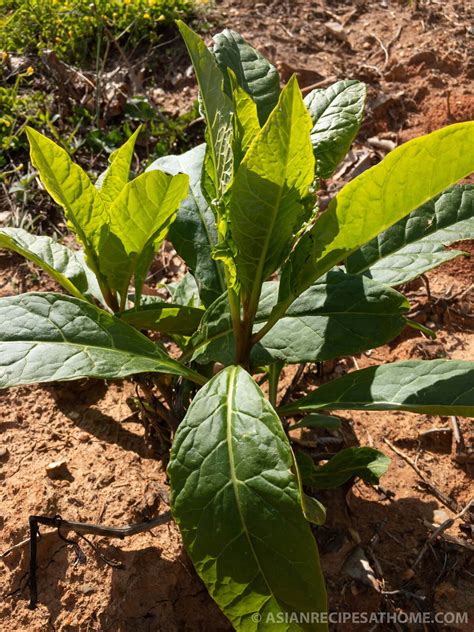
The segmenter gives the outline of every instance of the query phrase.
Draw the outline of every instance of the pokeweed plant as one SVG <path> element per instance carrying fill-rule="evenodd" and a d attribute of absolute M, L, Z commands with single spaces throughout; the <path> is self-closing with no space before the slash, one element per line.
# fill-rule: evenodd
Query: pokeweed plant
<path fill-rule="evenodd" d="M 320 180 L 331 176 L 347 152 L 362 122 L 366 87 L 358 81 L 340 81 L 326 89 L 314 90 L 304 100 L 294 76 L 282 90 L 276 69 L 236 33 L 227 29 L 215 37 L 211 49 L 183 23 L 179 23 L 200 87 L 200 107 L 206 124 L 205 143 L 179 156 L 160 157 L 144 174 L 128 181 L 136 133 L 112 155 L 109 168 L 95 184 L 56 144 L 30 129 L 31 158 L 46 189 L 62 208 L 81 249 L 75 251 L 48 238 L 5 227 L 0 233 L 0 244 L 41 266 L 70 294 L 34 292 L 0 299 L 0 386 L 6 387 L 37 382 L 159 374 L 156 414 L 173 427 L 174 437 L 168 470 L 172 493 L 172 511 L 192 561 L 210 593 L 237 630 L 274 630 L 278 620 L 282 630 L 327 630 L 323 614 L 307 623 L 298 613 L 326 613 L 327 604 L 323 578 L 310 523 L 322 524 L 326 510 L 311 493 L 339 486 L 355 475 L 375 484 L 388 467 L 388 458 L 371 448 L 347 448 L 316 468 L 309 456 L 292 450 L 291 432 L 300 427 L 337 428 L 339 418 L 320 412 L 340 410 L 401 410 L 432 415 L 474 415 L 474 362 L 441 360 L 399 362 L 357 370 L 323 384 L 303 398 L 278 406 L 278 383 L 284 365 L 328 360 L 362 352 L 394 339 L 406 325 L 421 327 L 407 319 L 408 301 L 395 287 L 464 252 L 444 249 L 447 244 L 474 237 L 474 186 L 456 183 L 474 170 L 474 123 L 458 123 L 405 143 L 342 188 L 324 211 L 319 210 L 317 193 Z M 179 284 L 168 284 L 172 302 L 142 293 L 152 259 L 167 235 L 190 270 Z M 142 332 L 158 332 L 173 340 L 182 355 L 173 359 L 162 345 Z M 268 379 L 268 399 L 256 382 Z M 291 425 L 286 418 L 311 413 Z"/>

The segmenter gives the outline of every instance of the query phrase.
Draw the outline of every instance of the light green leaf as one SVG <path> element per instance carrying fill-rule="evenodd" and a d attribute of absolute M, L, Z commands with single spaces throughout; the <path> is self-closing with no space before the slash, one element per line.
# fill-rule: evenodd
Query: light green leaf
<path fill-rule="evenodd" d="M 232 96 L 234 112 L 233 121 L 233 145 L 234 171 L 237 171 L 241 162 L 255 137 L 259 134 L 261 128 L 259 122 L 256 104 L 243 88 L 238 85 L 237 80 L 233 71 L 229 69 L 230 79 L 232 90 Z"/>
<path fill-rule="evenodd" d="M 151 372 L 163 372 L 174 375 L 180 375 L 201 384 L 205 382 L 205 378 L 171 358 L 151 341 L 133 328 L 106 312 L 84 301 L 52 293 L 29 293 L 0 299 L 0 388 L 40 382 L 72 380 L 86 377 L 107 378 L 122 378 L 136 373 Z"/>
<path fill-rule="evenodd" d="M 142 286 L 148 266 L 151 262 L 152 255 L 151 250 L 161 245 L 181 203 L 187 196 L 189 176 L 182 174 L 171 176 L 157 170 L 142 174 L 126 185 L 110 208 L 109 232 L 101 244 L 100 257 L 100 268 L 111 286 L 123 295 L 127 292 L 130 279 L 137 266 L 140 271 L 140 282 Z M 136 287 L 136 295 L 141 294 L 141 287 Z"/>
<path fill-rule="evenodd" d="M 101 175 L 96 183 L 96 187 L 100 192 L 100 196 L 105 204 L 110 205 L 113 203 L 121 192 L 124 186 L 128 183 L 132 158 L 135 145 L 138 136 L 141 130 L 141 125 L 136 130 L 125 143 L 111 154 L 109 160 L 110 164 L 106 171 Z"/>
<path fill-rule="evenodd" d="M 369 447 L 350 447 L 339 452 L 326 463 L 318 467 L 314 467 L 310 476 L 306 476 L 304 482 L 308 485 L 317 489 L 332 489 L 340 486 L 354 476 L 358 477 L 367 482 L 373 484 L 378 484 L 381 476 L 386 473 L 390 464 L 390 458 L 377 450 Z"/>
<path fill-rule="evenodd" d="M 78 298 L 91 298 L 87 276 L 76 252 L 46 236 L 39 236 L 33 235 L 20 228 L 0 228 L 0 248 L 6 248 L 21 255 L 34 263 L 44 270 L 66 290 L 72 295 Z"/>
<path fill-rule="evenodd" d="M 416 413 L 438 415 L 474 416 L 474 362 L 455 360 L 431 360 L 429 361 L 404 361 L 371 367 L 350 373 L 323 385 L 306 397 L 282 407 L 279 411 L 283 414 L 324 409 L 331 410 L 404 410 Z"/>
<path fill-rule="evenodd" d="M 184 305 L 168 303 L 162 300 L 158 300 L 144 305 L 142 304 L 140 308 L 127 310 L 120 314 L 120 320 L 124 321 L 138 329 L 146 329 L 163 333 L 190 336 L 196 331 L 203 315 L 204 311 L 200 309 Z"/>
<path fill-rule="evenodd" d="M 302 428 L 324 429 L 329 430 L 338 430 L 341 426 L 341 421 L 338 417 L 320 414 L 314 414 L 306 415 L 305 417 L 296 423 L 289 426 L 288 430 L 290 431 Z"/>
<path fill-rule="evenodd" d="M 275 630 L 275 615 L 279 613 L 326 612 L 326 595 L 315 541 L 301 509 L 301 500 L 297 478 L 293 472 L 292 452 L 277 415 L 253 380 L 242 368 L 233 366 L 222 370 L 197 394 L 176 434 L 168 469 L 172 492 L 171 504 L 173 515 L 181 531 L 185 545 L 196 569 L 212 596 L 237 630 L 268 632 Z M 277 626 L 283 631 L 311 630 L 319 631 L 328 630 L 325 624 L 308 625 L 293 623 Z"/>
<path fill-rule="evenodd" d="M 278 360 L 292 363 L 320 361 L 353 354 L 382 345 L 399 334 L 405 325 L 404 313 L 408 310 L 409 304 L 403 296 L 394 290 L 361 276 L 347 275 L 341 271 L 332 271 L 316 283 L 296 300 L 282 319 L 253 348 L 251 358 L 252 366 L 260 366 Z M 232 325 L 227 301 L 224 295 L 205 313 L 199 330 L 190 342 L 194 352 L 193 358 L 201 363 L 217 361 L 227 364 L 233 363 L 234 343 Z M 255 322 L 254 332 L 258 331 L 267 320 L 277 300 L 278 284 L 273 282 L 264 283 Z"/>
<path fill-rule="evenodd" d="M 464 253 L 456 250 L 445 251 L 443 246 L 465 239 L 474 239 L 474 185 L 467 184 L 453 187 L 426 203 L 392 226 L 355 252 L 347 260 L 346 267 L 349 273 L 362 274 L 391 285 L 398 285 L 414 278 L 440 264 Z"/>
<path fill-rule="evenodd" d="M 108 215 L 98 192 L 85 172 L 71 160 L 67 152 L 46 137 L 27 126 L 26 131 L 30 145 L 30 154 L 32 163 L 38 171 L 43 184 L 50 195 L 63 209 L 69 225 L 76 235 L 79 241 L 83 244 L 89 265 L 97 272 L 97 254 L 103 226 L 108 223 Z"/>
<path fill-rule="evenodd" d="M 474 170 L 474 122 L 455 124 L 410 141 L 389 153 L 381 163 L 368 170 L 347 184 L 330 204 L 328 209 L 317 220 L 311 230 L 304 235 L 283 268 L 280 286 L 280 301 L 286 306 L 316 279 L 363 245 L 430 199 Z"/>
<path fill-rule="evenodd" d="M 200 295 L 204 305 L 208 306 L 226 290 L 226 286 L 222 264 L 211 257 L 212 248 L 217 244 L 217 237 L 214 214 L 203 196 L 201 188 L 201 176 L 206 147 L 202 144 L 179 156 L 167 156 L 157 159 L 147 170 L 159 169 L 172 175 L 185 172 L 189 177 L 189 193 L 187 198 L 182 202 L 168 235 L 177 252 L 181 256 L 192 271 L 198 285 Z"/>
<path fill-rule="evenodd" d="M 313 127 L 311 131 L 311 139 L 316 160 L 316 173 L 322 178 L 329 178 L 345 156 L 358 132 L 363 119 L 366 97 L 366 86 L 361 82 L 354 80 L 345 80 L 336 83 L 327 88 L 314 90 L 307 95 L 304 100 L 313 121 Z"/>
<path fill-rule="evenodd" d="M 257 296 L 262 282 L 279 267 L 290 251 L 295 235 L 309 216 L 307 206 L 302 202 L 309 194 L 314 176 L 314 160 L 309 135 L 311 121 L 303 102 L 296 79 L 292 78 L 282 92 L 279 103 L 252 144 L 240 166 L 229 191 L 229 216 L 233 241 L 237 249 L 236 262 L 238 279 L 245 294 Z"/>
<path fill-rule="evenodd" d="M 244 40 L 241 35 L 226 28 L 224 31 L 214 36 L 214 43 L 213 52 L 224 77 L 227 95 L 231 96 L 232 91 L 227 76 L 227 69 L 230 68 L 235 74 L 239 85 L 250 95 L 257 106 L 260 123 L 263 125 L 271 112 L 277 104 L 280 92 L 280 84 L 277 70 L 270 62 Z"/>
<path fill-rule="evenodd" d="M 207 174 L 211 179 L 213 189 L 211 199 L 219 200 L 232 177 L 232 149 L 231 145 L 232 131 L 232 104 L 230 98 L 224 93 L 223 86 L 224 78 L 211 51 L 207 48 L 203 40 L 180 20 L 177 20 L 178 27 L 187 47 L 195 72 L 201 94 L 201 107 L 206 123 L 206 132 L 205 137 L 209 152 L 209 168 Z"/>

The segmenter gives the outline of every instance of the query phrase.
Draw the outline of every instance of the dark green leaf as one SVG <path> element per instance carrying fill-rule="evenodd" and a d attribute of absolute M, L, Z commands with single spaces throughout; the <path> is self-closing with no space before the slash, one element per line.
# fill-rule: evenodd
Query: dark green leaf
<path fill-rule="evenodd" d="M 253 366 L 265 365 L 276 360 L 294 363 L 332 359 L 340 356 L 353 354 L 382 345 L 399 334 L 405 325 L 404 313 L 408 310 L 409 304 L 403 296 L 394 290 L 364 277 L 355 275 L 347 275 L 341 271 L 331 271 L 300 296 L 292 305 L 285 316 L 271 329 L 253 349 L 251 358 Z M 228 364 L 233 362 L 234 342 L 227 299 L 224 295 L 205 314 L 200 329 L 190 343 L 195 350 L 193 358 L 203 364 L 213 360 Z M 255 323 L 255 333 L 265 323 L 277 301 L 278 283 L 269 282 L 264 284 Z"/>
<path fill-rule="evenodd" d="M 227 73 L 227 67 L 233 70 L 240 86 L 249 94 L 256 103 L 259 116 L 260 124 L 264 124 L 270 113 L 277 104 L 280 91 L 279 77 L 276 68 L 264 57 L 244 40 L 241 35 L 226 28 L 224 31 L 214 36 L 214 45 L 213 52 L 224 77 L 226 92 L 230 97 L 232 93 Z"/>
<path fill-rule="evenodd" d="M 368 447 L 351 447 L 341 451 L 331 458 L 328 462 L 321 466 L 314 468 L 310 476 L 305 478 L 305 484 L 318 489 L 330 489 L 338 487 L 342 485 L 352 477 L 356 476 L 369 483 L 374 484 L 378 484 L 380 478 L 387 470 L 390 464 L 390 459 L 382 453 L 375 449 Z"/>
<path fill-rule="evenodd" d="M 279 412 L 283 414 L 324 409 L 331 410 L 404 410 L 416 413 L 438 415 L 474 416 L 474 362 L 455 360 L 440 360 L 425 361 L 404 361 L 371 367 L 350 373 L 323 385 L 307 396 L 297 401 L 282 407 Z"/>
<path fill-rule="evenodd" d="M 215 261 L 211 256 L 211 251 L 217 243 L 217 235 L 215 225 L 215 218 L 201 191 L 201 175 L 206 146 L 202 144 L 179 156 L 167 156 L 157 159 L 148 169 L 159 169 L 173 175 L 180 173 L 186 173 L 189 177 L 190 185 L 188 197 L 182 202 L 175 221 L 171 227 L 168 236 L 176 249 L 177 253 L 181 256 L 192 271 L 198 283 L 201 298 L 204 305 L 208 306 L 226 290 L 223 266 L 219 261 Z"/>
<path fill-rule="evenodd" d="M 314 124 L 311 133 L 311 139 L 316 160 L 316 173 L 322 178 L 329 178 L 333 173 L 348 151 L 360 127 L 364 113 L 366 97 L 366 85 L 356 80 L 346 80 L 338 82 L 327 88 L 314 90 L 305 97 L 305 102 Z"/>
<path fill-rule="evenodd" d="M 133 309 L 125 311 L 120 314 L 120 319 L 124 321 L 138 329 L 147 329 L 164 333 L 191 336 L 197 329 L 205 311 L 193 307 L 169 303 L 161 300 L 150 304 L 142 305 L 137 309 Z"/>
<path fill-rule="evenodd" d="M 253 380 L 242 368 L 233 366 L 225 369 L 217 375 L 197 394 L 176 434 L 168 470 L 172 489 L 172 512 L 182 534 L 185 545 L 197 571 L 205 583 L 210 593 L 237 630 L 268 631 L 275 630 L 274 617 L 277 613 L 325 612 L 326 598 L 316 545 L 309 526 L 302 512 L 298 480 L 294 473 L 292 452 L 278 417 Z M 281 630 L 327 630 L 325 624 L 306 626 L 292 623 Z M 261 615 L 260 623 L 256 621 L 256 613 Z"/>
<path fill-rule="evenodd" d="M 232 149 L 231 145 L 232 131 L 232 103 L 229 97 L 225 94 L 223 85 L 224 77 L 212 53 L 206 46 L 203 40 L 179 19 L 177 23 L 189 53 L 199 86 L 201 98 L 200 104 L 206 123 L 206 138 L 209 162 L 206 161 L 206 172 L 211 181 L 213 190 L 208 192 L 211 199 L 220 199 L 232 177 Z"/>
<path fill-rule="evenodd" d="M 187 272 L 179 282 L 173 282 L 163 285 L 169 292 L 173 302 L 183 305 L 194 307 L 199 307 L 201 303 L 200 300 L 198 288 L 195 278 L 190 272 Z"/>
<path fill-rule="evenodd" d="M 205 382 L 204 378 L 171 358 L 151 341 L 133 328 L 111 315 L 84 301 L 52 293 L 30 293 L 0 299 L 0 388 L 39 382 L 70 380 L 86 377 L 109 378 L 120 378 L 137 373 L 150 372 L 163 372 L 186 377 L 201 384 Z"/>
<path fill-rule="evenodd" d="M 474 239 L 474 185 L 468 184 L 453 187 L 426 203 L 392 226 L 355 252 L 347 259 L 347 269 L 349 273 L 363 274 L 384 283 L 391 285 L 398 285 L 406 282 L 434 267 L 464 253 L 454 250 L 444 251 L 444 246 L 464 239 Z"/>
<path fill-rule="evenodd" d="M 308 428 L 319 429 L 336 430 L 341 427 L 341 420 L 337 417 L 320 414 L 311 414 L 306 416 L 302 419 L 288 428 L 289 431 L 301 428 Z"/>

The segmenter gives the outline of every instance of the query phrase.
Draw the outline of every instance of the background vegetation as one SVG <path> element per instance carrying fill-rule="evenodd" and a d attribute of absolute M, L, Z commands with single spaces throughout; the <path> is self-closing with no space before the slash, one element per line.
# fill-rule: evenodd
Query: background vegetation
<path fill-rule="evenodd" d="M 158 156 L 186 149 L 200 132 L 200 125 L 188 126 L 198 118 L 196 105 L 187 113 L 175 116 L 165 114 L 150 94 L 159 84 L 171 49 L 176 50 L 176 18 L 204 20 L 207 1 L 197 0 L 97 0 L 94 4 L 87 0 L 0 0 L 0 223 L 52 234 L 62 231 L 61 223 L 30 166 L 24 127 L 29 125 L 55 139 L 93 176 L 103 169 L 111 152 L 123 143 L 141 123 L 143 128 L 137 147 L 135 168 L 141 168 Z"/>

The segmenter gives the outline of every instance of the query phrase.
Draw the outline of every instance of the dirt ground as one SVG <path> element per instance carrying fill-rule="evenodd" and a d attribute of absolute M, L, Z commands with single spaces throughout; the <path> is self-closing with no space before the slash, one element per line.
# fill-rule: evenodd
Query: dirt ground
<path fill-rule="evenodd" d="M 470 419 L 457 419 L 462 441 L 457 443 L 451 419 L 401 413 L 343 413 L 343 433 L 332 435 L 331 449 L 358 444 L 375 446 L 393 459 L 391 467 L 378 490 L 361 483 L 319 496 L 328 508 L 328 525 L 315 531 L 327 579 L 331 612 L 468 612 L 471 623 L 413 625 L 333 624 L 332 631 L 373 630 L 472 630 L 474 616 L 472 515 L 467 514 L 435 540 L 429 540 L 434 528 L 461 510 L 473 495 L 473 427 Z M 285 81 L 296 71 L 303 87 L 325 85 L 339 78 L 358 77 L 369 84 L 368 116 L 351 156 L 328 189 L 335 189 L 365 163 L 378 161 L 389 146 L 379 141 L 398 143 L 455 121 L 473 118 L 472 69 L 468 53 L 473 36 L 468 2 L 339 2 L 241 2 L 224 0 L 214 10 L 215 31 L 225 24 L 240 32 L 277 64 Z M 166 476 L 162 462 L 149 457 L 143 442 L 143 429 L 129 405 L 135 386 L 125 382 L 103 385 L 93 380 L 76 383 L 16 388 L 0 395 L 0 552 L 27 538 L 29 514 L 61 515 L 66 519 L 120 526 L 149 519 L 168 509 Z M 196 576 L 182 546 L 177 527 L 172 522 L 123 541 L 90 537 L 106 560 L 121 563 L 123 568 L 111 567 L 85 542 L 80 544 L 87 558 L 79 562 L 75 550 L 50 529 L 44 528 L 39 547 L 39 605 L 35 611 L 28 610 L 27 547 L 21 547 L 0 560 L 0 626 L 7 631 L 223 632 L 231 629 Z M 432 299 L 428 301 L 425 283 L 417 282 L 404 289 L 412 305 L 412 317 L 439 332 L 435 342 L 411 328 L 390 344 L 366 354 L 324 365 L 322 374 L 316 366 L 309 365 L 297 389 L 303 393 L 321 382 L 354 368 L 401 359 L 474 358 L 474 308 L 472 259 L 460 258 L 427 275 Z M 0 295 L 55 287 L 15 256 L 0 254 Z M 164 76 L 162 97 L 170 109 L 184 108 L 194 91 L 181 50 L 177 51 L 173 70 L 179 79 L 173 86 Z M 307 432 L 298 439 L 310 454 L 322 453 L 327 438 Z M 64 459 L 63 474 L 56 480 L 47 475 L 46 466 Z M 431 486 L 427 486 L 406 460 L 394 452 L 386 441 L 415 462 Z M 294 368 L 287 370 L 285 387 L 294 375 Z M 474 243 L 461 246 L 474 254 Z"/>

